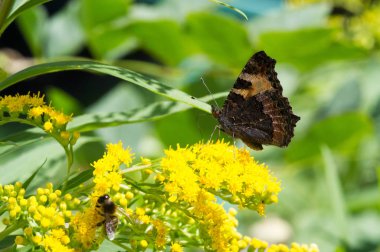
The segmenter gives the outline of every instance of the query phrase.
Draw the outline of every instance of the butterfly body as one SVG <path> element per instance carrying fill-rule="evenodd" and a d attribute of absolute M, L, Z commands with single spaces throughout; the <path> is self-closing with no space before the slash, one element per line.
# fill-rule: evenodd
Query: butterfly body
<path fill-rule="evenodd" d="M 263 145 L 273 145 L 281 147 L 287 146 L 294 135 L 294 128 L 297 122 L 300 118 L 292 113 L 292 109 L 287 98 L 282 96 L 282 87 L 277 77 L 277 74 L 274 69 L 275 64 L 275 60 L 267 56 L 265 52 L 261 51 L 253 55 L 247 63 L 240 74 L 221 109 L 212 107 L 212 114 L 218 120 L 221 130 L 234 137 L 239 138 L 252 149 L 261 150 Z"/>

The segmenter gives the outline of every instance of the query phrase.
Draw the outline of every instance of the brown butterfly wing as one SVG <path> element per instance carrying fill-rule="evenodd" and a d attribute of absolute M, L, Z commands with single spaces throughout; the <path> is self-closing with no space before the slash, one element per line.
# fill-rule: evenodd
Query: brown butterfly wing
<path fill-rule="evenodd" d="M 282 96 L 282 87 L 277 77 L 277 74 L 274 69 L 276 61 L 267 56 L 263 50 L 253 55 L 247 63 L 236 81 L 221 110 L 213 108 L 213 115 L 218 119 L 221 129 L 234 137 L 239 138 L 250 147 L 254 149 L 261 150 L 263 145 L 275 145 L 280 147 L 287 146 L 294 135 L 294 128 L 297 122 L 300 118 L 292 113 L 292 109 L 287 98 Z"/>

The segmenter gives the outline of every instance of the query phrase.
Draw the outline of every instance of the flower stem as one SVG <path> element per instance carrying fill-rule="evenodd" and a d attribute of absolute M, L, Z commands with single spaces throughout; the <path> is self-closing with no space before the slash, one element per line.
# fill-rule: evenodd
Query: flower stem
<path fill-rule="evenodd" d="M 21 222 L 16 222 L 18 223 L 15 223 L 11 225 L 6 228 L 1 232 L 0 233 L 0 241 L 2 240 L 10 234 L 18 229 L 22 227 Z"/>

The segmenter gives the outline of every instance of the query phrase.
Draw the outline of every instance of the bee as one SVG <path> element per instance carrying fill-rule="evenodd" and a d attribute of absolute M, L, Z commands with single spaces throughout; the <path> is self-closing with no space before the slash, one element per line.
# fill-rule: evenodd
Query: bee
<path fill-rule="evenodd" d="M 115 204 L 110 198 L 111 197 L 107 194 L 104 195 L 99 197 L 97 201 L 96 206 L 97 211 L 100 215 L 104 217 L 104 219 L 102 222 L 98 223 L 98 226 L 103 225 L 106 233 L 109 240 L 113 240 L 115 238 L 115 234 L 118 224 L 119 221 L 117 216 L 116 215 L 117 206 Z"/>

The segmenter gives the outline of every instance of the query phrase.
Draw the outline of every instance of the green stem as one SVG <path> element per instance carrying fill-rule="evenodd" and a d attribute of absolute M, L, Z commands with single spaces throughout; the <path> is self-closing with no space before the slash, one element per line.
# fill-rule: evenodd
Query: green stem
<path fill-rule="evenodd" d="M 17 230 L 18 229 L 22 227 L 21 222 L 16 222 L 18 223 L 15 223 L 9 226 L 0 233 L 0 241 L 1 241 L 10 234 Z"/>
<path fill-rule="evenodd" d="M 152 165 L 150 164 L 146 164 L 148 165 L 136 165 L 126 169 L 122 171 L 121 170 L 121 174 L 137 171 L 152 167 Z"/>
<path fill-rule="evenodd" d="M 3 32 L 6 28 L 6 19 L 12 8 L 12 5 L 13 7 L 15 1 L 13 0 L 4 0 L 0 1 L 0 36 L 1 36 Z"/>

